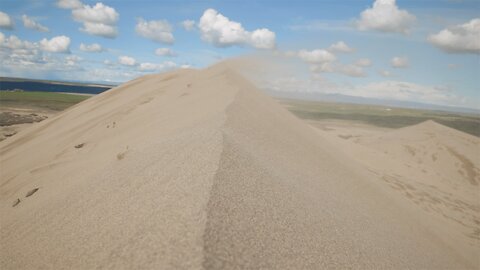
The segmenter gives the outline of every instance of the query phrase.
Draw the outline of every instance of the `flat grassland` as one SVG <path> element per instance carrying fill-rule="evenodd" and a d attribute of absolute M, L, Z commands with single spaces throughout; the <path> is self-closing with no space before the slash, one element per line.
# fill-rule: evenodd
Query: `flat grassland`
<path fill-rule="evenodd" d="M 280 102 L 290 111 L 298 117 L 302 119 L 311 120 L 342 120 L 358 122 L 384 128 L 399 128 L 414 125 L 428 120 L 432 120 L 449 127 L 480 137 L 480 115 L 458 113 L 454 112 L 450 112 L 426 110 L 391 107 L 372 105 L 367 105 L 340 103 L 334 103 L 314 101 L 305 101 L 286 99 L 281 99 Z"/>
<path fill-rule="evenodd" d="M 2 108 L 8 107 L 35 108 L 39 108 L 57 111 L 63 110 L 88 98 L 88 95 L 60 93 L 46 92 L 38 92 L 16 91 L 0 91 L 0 104 Z"/>

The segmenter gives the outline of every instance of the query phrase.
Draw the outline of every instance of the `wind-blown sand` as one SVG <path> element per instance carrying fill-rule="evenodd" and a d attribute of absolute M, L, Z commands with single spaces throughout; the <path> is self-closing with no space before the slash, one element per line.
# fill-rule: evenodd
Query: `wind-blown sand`
<path fill-rule="evenodd" d="M 308 125 L 297 119 L 232 70 L 227 62 L 202 70 L 181 70 L 165 74 L 145 76 L 89 99 L 54 117 L 37 124 L 0 143 L 1 168 L 0 199 L 1 233 L 0 269 L 50 268 L 86 269 L 99 268 L 124 269 L 240 269 L 322 269 L 326 268 L 391 269 L 407 268 L 456 269 L 479 268 L 478 260 L 473 255 L 477 247 L 458 244 L 441 233 L 442 224 L 412 207 L 407 200 L 395 199 L 396 191 L 387 187 L 379 177 Z M 459 245 L 469 250 L 458 250 Z"/>

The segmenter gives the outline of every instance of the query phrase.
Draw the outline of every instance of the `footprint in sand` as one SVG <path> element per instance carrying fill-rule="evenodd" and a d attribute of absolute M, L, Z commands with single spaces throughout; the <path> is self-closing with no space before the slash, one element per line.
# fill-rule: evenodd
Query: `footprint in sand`
<path fill-rule="evenodd" d="M 127 146 L 125 151 L 117 154 L 117 160 L 122 160 L 125 156 L 129 149 L 129 147 Z"/>
<path fill-rule="evenodd" d="M 25 196 L 26 198 L 31 196 L 36 193 L 39 189 L 40 188 L 35 188 L 27 192 Z M 22 201 L 18 198 L 17 198 L 12 205 L 12 207 L 15 207 Z"/>
<path fill-rule="evenodd" d="M 27 193 L 25 197 L 30 197 L 31 196 L 39 190 L 39 188 L 35 188 L 33 189 L 28 192 Z"/>
<path fill-rule="evenodd" d="M 14 207 L 18 205 L 21 201 L 19 198 L 17 198 L 12 205 L 12 207 Z"/>
<path fill-rule="evenodd" d="M 86 144 L 84 143 L 80 143 L 82 144 L 75 145 L 75 149 L 76 147 L 77 149 L 81 148 Z"/>

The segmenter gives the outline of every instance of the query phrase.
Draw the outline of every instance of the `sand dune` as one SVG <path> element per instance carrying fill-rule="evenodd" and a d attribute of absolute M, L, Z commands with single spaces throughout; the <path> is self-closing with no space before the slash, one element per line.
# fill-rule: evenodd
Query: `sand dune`
<path fill-rule="evenodd" d="M 465 133 L 444 126 L 432 121 L 428 121 L 416 125 L 395 130 L 381 129 L 360 125 L 354 128 L 352 123 L 347 128 L 345 123 L 326 122 L 322 123 L 311 122 L 317 129 L 318 134 L 362 165 L 374 175 L 379 178 L 379 186 L 384 185 L 395 191 L 391 196 L 412 209 L 412 213 L 417 212 L 415 218 L 419 215 L 430 219 L 427 223 L 430 228 L 453 248 L 479 265 L 478 258 L 480 251 L 480 189 L 478 182 L 480 163 L 480 139 Z"/>
<path fill-rule="evenodd" d="M 442 224 L 437 224 L 438 229 L 431 229 L 432 221 L 403 201 L 392 199 L 392 192 L 377 184 L 381 176 L 375 176 L 352 157 L 339 150 L 339 145 L 319 135 L 314 129 L 297 119 L 232 70 L 227 62 L 202 70 L 181 70 L 165 74 L 142 77 L 87 100 L 0 143 L 1 178 L 0 183 L 1 247 L 0 269 L 49 268 L 89 269 L 96 268 L 129 269 L 259 269 L 322 269 L 326 268 L 389 269 L 407 268 L 452 269 L 478 268 L 478 261 L 471 256 L 471 247 L 465 254 L 457 249 L 458 245 L 441 235 Z"/>
<path fill-rule="evenodd" d="M 360 143 L 393 155 L 400 159 L 409 160 L 413 160 L 415 164 L 431 168 L 438 173 L 444 183 L 454 187 L 471 189 L 471 186 L 478 186 L 480 183 L 480 157 L 479 153 L 480 145 L 480 139 L 476 137 L 439 124 L 433 121 L 428 121 L 417 125 L 404 128 L 383 134 L 375 138 L 362 140 L 361 139 Z"/>

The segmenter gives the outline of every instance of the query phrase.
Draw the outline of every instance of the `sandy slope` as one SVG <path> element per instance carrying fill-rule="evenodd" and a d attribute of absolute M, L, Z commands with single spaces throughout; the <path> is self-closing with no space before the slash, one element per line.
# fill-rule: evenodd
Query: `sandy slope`
<path fill-rule="evenodd" d="M 307 126 L 257 90 L 223 63 L 201 71 L 183 70 L 165 74 L 142 77 L 83 102 L 0 143 L 1 167 L 0 194 L 1 236 L 0 269 L 47 268 L 90 269 L 94 268 L 129 269 L 221 269 L 244 268 L 285 269 L 358 268 L 365 269 L 407 268 L 458 269 L 479 267 L 477 262 L 461 253 L 440 235 L 429 227 L 428 220 L 404 203 L 391 199 L 391 193 L 378 186 L 378 179 Z M 33 188 L 40 188 L 32 196 L 25 196 Z M 18 197 L 22 201 L 12 208 Z"/>
<path fill-rule="evenodd" d="M 480 266 L 479 258 L 480 250 L 480 189 L 479 185 L 480 151 L 480 139 L 465 133 L 452 129 L 431 121 L 396 130 L 381 129 L 371 126 L 331 121 L 311 121 L 310 124 L 316 127 L 319 135 L 358 162 L 379 178 L 378 184 L 392 188 L 396 193 L 391 195 L 401 201 L 407 202 L 404 206 L 410 207 L 412 211 L 429 218 L 428 226 L 453 248 Z"/>

